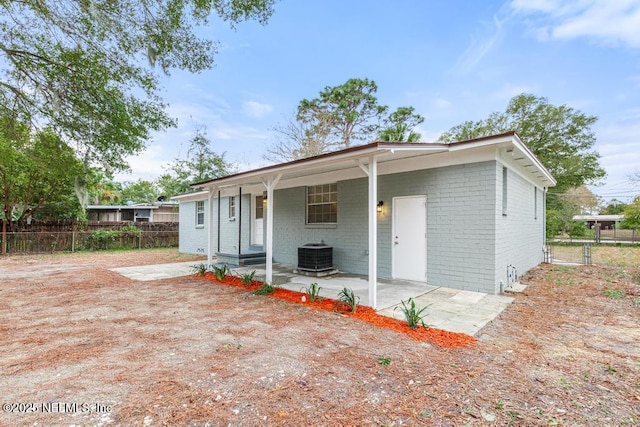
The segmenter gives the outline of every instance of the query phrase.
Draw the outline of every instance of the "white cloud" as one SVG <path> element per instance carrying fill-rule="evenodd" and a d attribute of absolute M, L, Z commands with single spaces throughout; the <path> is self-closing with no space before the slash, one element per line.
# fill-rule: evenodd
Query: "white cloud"
<path fill-rule="evenodd" d="M 248 101 L 243 103 L 243 110 L 245 114 L 251 117 L 256 118 L 262 118 L 266 116 L 272 112 L 273 108 L 271 105 L 254 101 Z"/>
<path fill-rule="evenodd" d="M 464 52 L 459 57 L 452 71 L 463 74 L 472 71 L 493 48 L 501 39 L 503 35 L 503 28 L 504 20 L 495 15 L 492 23 L 485 24 L 489 33 L 481 36 L 473 35 L 470 44 Z"/>
<path fill-rule="evenodd" d="M 510 5 L 511 9 L 516 13 L 530 18 L 529 25 L 533 26 L 533 32 L 541 39 L 570 39 L 585 37 L 598 43 L 614 45 L 622 44 L 634 48 L 640 48 L 640 0 L 522 0 L 513 0 Z"/>
<path fill-rule="evenodd" d="M 526 85 L 516 85 L 509 83 L 505 83 L 501 88 L 496 91 L 492 93 L 492 96 L 499 99 L 509 100 L 515 96 L 524 93 L 532 93 L 536 91 L 533 87 Z"/>
<path fill-rule="evenodd" d="M 598 141 L 595 148 L 601 154 L 600 163 L 607 171 L 606 184 L 593 189 L 596 194 L 601 194 L 606 199 L 614 197 L 624 201 L 629 201 L 632 196 L 640 192 L 634 190 L 632 185 L 628 178 L 630 174 L 639 169 L 640 161 L 640 140 L 640 110 L 630 110 L 625 114 L 621 114 L 615 122 L 605 124 L 595 129 Z"/>
<path fill-rule="evenodd" d="M 439 98 L 435 98 L 432 102 L 434 107 L 438 109 L 447 109 L 452 107 L 453 105 L 454 104 L 450 101 L 446 99 L 438 97 Z"/>
<path fill-rule="evenodd" d="M 151 145 L 143 152 L 136 156 L 131 156 L 127 158 L 131 171 L 115 174 L 115 181 L 121 182 L 143 180 L 153 181 L 159 176 L 165 173 L 165 166 L 173 160 L 173 158 L 162 145 Z"/>

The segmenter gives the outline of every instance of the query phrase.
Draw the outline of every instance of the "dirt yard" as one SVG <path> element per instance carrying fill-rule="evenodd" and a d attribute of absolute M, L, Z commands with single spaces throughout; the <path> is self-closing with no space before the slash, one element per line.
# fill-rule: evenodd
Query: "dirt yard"
<path fill-rule="evenodd" d="M 530 286 L 495 322 L 484 329 L 475 348 L 447 350 L 331 312 L 310 311 L 306 307 L 189 277 L 138 283 L 107 270 L 111 267 L 195 260 L 171 250 L 21 256 L 0 259 L 0 394 L 3 406 L 0 425 L 230 425 L 234 426 L 369 425 L 397 426 L 402 425 L 640 425 L 640 267 L 571 267 L 542 265 L 522 280 Z"/>

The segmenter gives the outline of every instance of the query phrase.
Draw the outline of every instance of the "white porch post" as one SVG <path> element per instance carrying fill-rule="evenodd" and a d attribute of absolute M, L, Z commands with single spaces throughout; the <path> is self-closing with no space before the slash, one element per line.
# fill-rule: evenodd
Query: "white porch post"
<path fill-rule="evenodd" d="M 283 174 L 279 174 L 275 177 L 269 177 L 265 182 L 264 178 L 262 181 L 267 191 L 267 197 L 266 240 L 265 244 L 266 248 L 266 283 L 272 283 L 273 277 L 273 208 L 274 204 L 273 191 Z"/>
<path fill-rule="evenodd" d="M 214 217 L 213 212 L 213 204 L 215 188 L 211 188 L 208 193 L 207 207 L 208 211 L 207 234 L 207 265 L 212 265 L 213 241 Z"/>
<path fill-rule="evenodd" d="M 377 307 L 377 209 L 377 158 L 373 155 L 369 157 L 368 178 L 368 227 L 369 257 L 368 261 L 369 267 L 368 278 L 369 282 L 368 291 L 368 296 L 369 306 L 375 310 Z"/>

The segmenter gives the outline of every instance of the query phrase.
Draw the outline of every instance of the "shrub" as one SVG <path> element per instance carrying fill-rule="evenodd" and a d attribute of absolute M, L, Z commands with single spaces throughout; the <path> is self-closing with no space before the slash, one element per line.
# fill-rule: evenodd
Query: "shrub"
<path fill-rule="evenodd" d="M 87 245 L 88 249 L 99 250 L 104 249 L 108 249 L 113 243 L 118 236 L 120 232 L 113 230 L 108 230 L 100 229 L 92 232 L 87 238 Z"/>

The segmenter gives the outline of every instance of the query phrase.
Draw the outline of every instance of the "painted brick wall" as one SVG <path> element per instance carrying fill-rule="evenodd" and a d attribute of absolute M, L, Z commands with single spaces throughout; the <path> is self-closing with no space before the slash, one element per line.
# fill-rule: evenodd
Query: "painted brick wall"
<path fill-rule="evenodd" d="M 238 230 L 240 222 L 239 220 L 240 208 L 238 195 L 236 198 L 236 216 L 235 220 L 231 220 L 229 216 L 229 197 L 222 197 L 220 203 L 220 252 L 227 253 L 237 253 L 239 241 Z M 251 195 L 247 194 L 242 194 L 241 231 L 241 250 L 244 251 L 249 248 L 251 227 Z M 214 235 L 217 230 L 217 218 L 214 218 Z M 217 214 L 217 206 L 218 200 L 216 197 L 213 204 Z M 217 240 L 215 240 L 213 250 L 217 252 Z"/>
<path fill-rule="evenodd" d="M 496 198 L 495 161 L 474 164 L 380 176 L 378 184 L 378 200 L 384 201 L 384 212 L 378 215 L 378 253 L 379 275 L 382 279 L 391 277 L 392 224 L 392 196 L 427 195 L 427 280 L 430 284 L 478 291 L 493 292 L 495 267 L 493 235 L 495 223 L 494 207 Z M 367 240 L 367 178 L 338 182 L 338 225 L 329 227 L 315 228 L 305 225 L 305 187 L 274 191 L 274 261 L 292 264 L 297 264 L 297 247 L 305 243 L 322 241 L 334 247 L 334 264 L 339 270 L 360 274 L 368 274 Z"/>
<path fill-rule="evenodd" d="M 380 267 L 379 272 L 381 277 L 391 277 L 392 225 L 392 196 L 427 195 L 427 282 L 433 285 L 450 287 L 467 290 L 493 293 L 494 275 L 494 245 L 493 238 L 495 218 L 495 162 L 483 162 L 383 176 L 379 177 L 379 199 L 385 202 L 384 217 L 379 216 L 378 237 Z"/>
<path fill-rule="evenodd" d="M 534 200 L 534 190 L 535 186 L 513 170 L 514 169 L 507 167 L 507 214 L 503 216 L 502 207 L 502 202 L 498 203 L 498 208 L 495 213 L 497 230 L 495 276 L 496 276 L 495 293 L 500 293 L 500 281 L 507 287 L 507 266 L 512 265 L 516 267 L 519 276 L 543 261 L 544 204 L 543 199 L 543 190 L 538 188 L 535 194 L 537 204 Z M 501 202 L 503 193 L 502 164 L 496 161 L 496 196 Z"/>
<path fill-rule="evenodd" d="M 206 255 L 207 251 L 207 235 L 209 216 L 208 204 L 205 199 L 205 226 L 199 228 L 195 226 L 195 210 L 196 202 L 181 202 L 179 210 L 179 251 L 183 253 L 198 254 L 202 254 Z"/>

